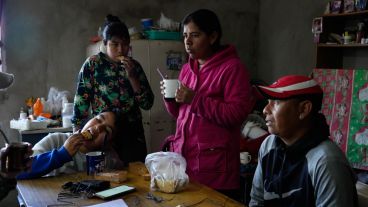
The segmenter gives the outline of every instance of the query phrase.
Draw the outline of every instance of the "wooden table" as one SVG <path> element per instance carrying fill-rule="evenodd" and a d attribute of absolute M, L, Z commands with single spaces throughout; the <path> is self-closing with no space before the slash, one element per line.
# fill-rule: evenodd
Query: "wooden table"
<path fill-rule="evenodd" d="M 176 207 L 180 205 L 180 207 L 198 206 L 199 207 L 244 207 L 244 205 L 233 200 L 218 192 L 198 183 L 190 183 L 186 189 L 175 194 L 168 194 L 155 191 L 150 191 L 150 181 L 146 181 L 142 176 L 132 173 L 128 173 L 128 180 L 120 184 L 112 183 L 111 181 L 111 187 L 124 184 L 136 187 L 136 191 L 116 198 L 116 199 L 121 198 L 127 203 L 129 207 Z M 87 173 L 78 173 L 76 174 L 65 175 L 54 177 L 41 178 L 30 180 L 18 180 L 17 189 L 19 193 L 19 197 L 23 200 L 26 206 L 30 207 L 63 206 L 85 206 L 104 202 L 103 200 L 96 198 L 89 199 L 85 197 L 62 199 L 65 201 L 72 202 L 70 203 L 62 202 L 58 201 L 58 195 L 63 189 L 60 187 L 68 181 L 77 182 L 88 179 L 93 179 L 93 177 L 85 175 Z M 162 197 L 164 200 L 159 203 L 146 198 L 149 191 L 156 196 Z"/>

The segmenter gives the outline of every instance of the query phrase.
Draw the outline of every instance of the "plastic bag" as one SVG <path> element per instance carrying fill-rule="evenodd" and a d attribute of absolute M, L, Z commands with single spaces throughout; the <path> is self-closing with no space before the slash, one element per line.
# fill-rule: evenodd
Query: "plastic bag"
<path fill-rule="evenodd" d="M 178 192 L 182 190 L 186 187 L 189 182 L 189 176 L 185 173 L 186 169 L 186 162 L 184 158 L 180 154 L 172 152 L 158 152 L 152 153 L 147 155 L 145 162 L 145 164 L 151 176 L 151 184 L 150 186 L 152 190 L 156 190 L 167 193 L 174 193 Z"/>
<path fill-rule="evenodd" d="M 64 102 L 68 100 L 68 96 L 70 96 L 70 92 L 68 91 L 60 91 L 56 88 L 55 87 L 51 87 L 49 91 L 48 98 L 46 102 L 46 104 L 48 108 L 48 112 L 55 116 L 56 115 L 60 115 L 62 110 L 63 102 L 64 100 Z"/>
<path fill-rule="evenodd" d="M 162 29 L 169 31 L 179 31 L 180 27 L 180 23 L 179 22 L 175 22 L 175 21 L 167 17 L 161 12 L 161 15 L 159 21 L 158 19 L 158 24 L 161 30 Z"/>

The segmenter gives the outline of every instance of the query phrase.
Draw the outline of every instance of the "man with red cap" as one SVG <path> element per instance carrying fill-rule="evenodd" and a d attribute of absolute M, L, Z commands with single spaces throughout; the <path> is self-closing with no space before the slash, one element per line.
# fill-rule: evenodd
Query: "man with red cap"
<path fill-rule="evenodd" d="M 306 76 L 290 75 L 281 78 L 269 86 L 257 86 L 260 93 L 269 100 L 263 111 L 270 136 L 263 142 L 259 151 L 259 159 L 252 186 L 250 207 L 259 206 L 270 206 L 274 207 L 281 206 L 309 207 L 314 206 L 357 206 L 356 176 L 342 151 L 329 138 L 329 127 L 323 114 L 319 112 L 322 104 L 323 92 L 321 88 L 313 79 Z"/>

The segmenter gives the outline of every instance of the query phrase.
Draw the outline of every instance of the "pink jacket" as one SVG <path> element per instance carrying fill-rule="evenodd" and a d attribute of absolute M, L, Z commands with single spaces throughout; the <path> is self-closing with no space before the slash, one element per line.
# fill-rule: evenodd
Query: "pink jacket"
<path fill-rule="evenodd" d="M 226 48 L 217 53 L 208 60 L 200 71 L 198 71 L 196 60 L 191 59 L 183 66 L 179 76 L 180 82 L 196 92 L 195 96 L 191 104 L 179 104 L 175 102 L 165 102 L 166 107 L 170 114 L 177 119 L 176 134 L 167 139 L 169 143 L 170 151 L 181 153 L 185 158 L 187 162 L 187 172 L 190 178 L 215 189 L 235 189 L 239 188 L 239 145 L 241 133 L 240 127 L 242 123 L 251 111 L 253 107 L 255 100 L 252 96 L 248 73 L 238 57 L 234 46 L 227 46 Z"/>

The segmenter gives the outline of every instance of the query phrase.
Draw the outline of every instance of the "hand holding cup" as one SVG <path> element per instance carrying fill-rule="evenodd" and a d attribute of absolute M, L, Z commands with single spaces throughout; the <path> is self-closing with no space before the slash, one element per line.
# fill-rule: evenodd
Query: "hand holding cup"
<path fill-rule="evenodd" d="M 176 92 L 179 86 L 179 81 L 176 79 L 164 79 L 160 82 L 161 86 L 161 92 L 164 96 L 165 100 L 169 101 L 171 100 L 175 100 L 175 98 Z"/>
<path fill-rule="evenodd" d="M 181 103 L 190 104 L 192 101 L 195 95 L 195 92 L 188 87 L 187 88 L 184 84 L 180 83 L 180 85 L 176 92 L 175 98 L 176 102 Z"/>
<path fill-rule="evenodd" d="M 17 174 L 30 168 L 32 164 L 32 159 L 30 159 L 30 157 L 33 153 L 31 144 L 26 142 L 12 142 L 14 143 L 7 144 L 0 150 L 1 164 L 1 174 L 3 177 L 10 178 L 15 178 Z"/>

